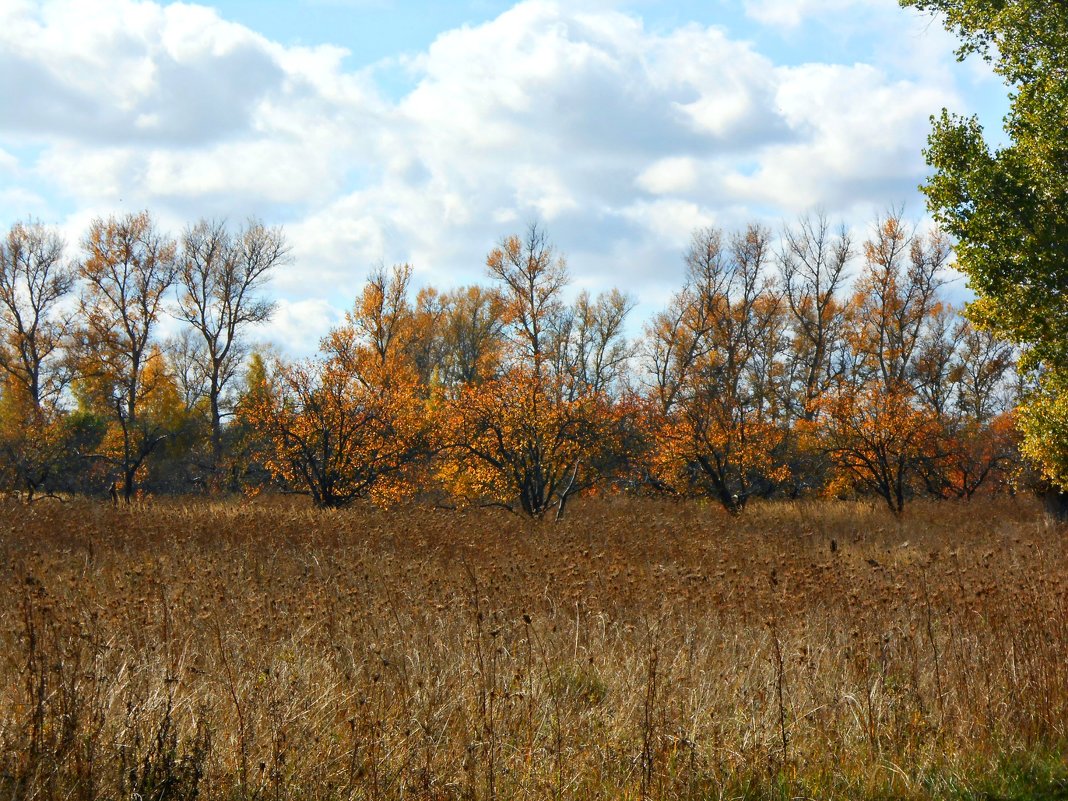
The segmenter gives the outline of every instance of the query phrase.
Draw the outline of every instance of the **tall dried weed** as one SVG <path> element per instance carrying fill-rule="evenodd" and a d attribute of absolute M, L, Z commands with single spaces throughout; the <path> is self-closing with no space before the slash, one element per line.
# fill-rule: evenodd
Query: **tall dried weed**
<path fill-rule="evenodd" d="M 1068 532 L 1038 524 L 1038 510 L 1024 501 L 916 506 L 903 521 L 861 504 L 774 504 L 756 507 L 740 521 L 709 506 L 625 500 L 587 501 L 562 525 L 533 524 L 499 513 L 428 510 L 316 512 L 278 501 L 253 505 L 163 504 L 121 510 L 83 503 L 0 508 L 0 798 L 275 799 L 500 799 L 933 798 L 977 792 L 1025 772 L 1054 781 L 1068 742 Z"/>

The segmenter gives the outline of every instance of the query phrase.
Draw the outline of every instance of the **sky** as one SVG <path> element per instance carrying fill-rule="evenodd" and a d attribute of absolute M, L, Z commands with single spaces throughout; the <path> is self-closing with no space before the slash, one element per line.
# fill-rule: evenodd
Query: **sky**
<path fill-rule="evenodd" d="M 900 9 L 896 0 L 522 0 L 224 0 L 196 3 L 131 0 L 0 0 L 0 227 L 28 217 L 61 227 L 72 259 L 91 218 L 146 209 L 173 235 L 202 217 L 240 223 L 251 216 L 284 228 L 292 259 L 275 273 L 269 290 L 279 303 L 273 321 L 256 336 L 294 354 L 307 354 L 346 311 L 374 266 L 411 262 L 418 283 L 447 287 L 486 281 L 485 256 L 500 239 L 538 221 L 570 265 L 573 291 L 621 288 L 637 299 L 636 321 L 650 317 L 682 285 L 684 252 L 693 229 L 712 224 L 728 232 L 755 221 L 778 231 L 801 215 L 821 211 L 862 238 L 875 215 L 900 205 L 917 222 L 926 214 L 918 187 L 927 172 L 922 154 L 932 116 L 943 108 L 976 115 L 995 133 L 1007 108 L 1006 89 L 980 59 L 957 63 L 953 38 L 931 17 Z"/>

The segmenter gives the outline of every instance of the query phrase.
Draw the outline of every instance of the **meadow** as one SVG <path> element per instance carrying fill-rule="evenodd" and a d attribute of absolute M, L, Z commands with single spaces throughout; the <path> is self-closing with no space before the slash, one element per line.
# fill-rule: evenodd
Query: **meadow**
<path fill-rule="evenodd" d="M 737 519 L 710 505 L 637 499 L 581 499 L 560 523 L 533 523 L 497 510 L 376 509 L 314 510 L 289 499 L 227 504 L 160 501 L 125 508 L 81 501 L 0 507 L 0 799 L 675 799 L 1068 799 L 1068 530 L 1048 525 L 1030 498 L 914 504 L 899 519 L 867 503 L 780 502 L 754 505 Z"/>

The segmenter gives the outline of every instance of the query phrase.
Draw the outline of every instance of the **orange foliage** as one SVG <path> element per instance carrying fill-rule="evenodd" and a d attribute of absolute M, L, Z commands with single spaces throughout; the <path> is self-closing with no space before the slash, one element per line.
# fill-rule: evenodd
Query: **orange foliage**
<path fill-rule="evenodd" d="M 724 405 L 712 392 L 693 398 L 673 414 L 653 418 L 657 447 L 652 460 L 653 475 L 657 481 L 677 491 L 713 497 L 732 513 L 741 512 L 752 492 L 765 482 L 787 480 L 790 471 L 775 457 L 786 433 L 751 410 Z"/>
<path fill-rule="evenodd" d="M 653 393 L 657 409 L 650 419 L 655 447 L 650 469 L 655 483 L 678 493 L 705 495 L 715 498 L 731 513 L 741 512 L 751 495 L 765 491 L 789 475 L 776 453 L 785 438 L 785 429 L 778 424 L 779 404 L 775 385 L 782 380 L 774 355 L 783 345 L 785 319 L 780 299 L 761 272 L 767 255 L 768 232 L 752 226 L 724 247 L 720 232 L 711 228 L 696 232 L 687 257 L 688 282 L 667 311 L 658 316 L 650 330 L 650 355 L 656 382 Z"/>
<path fill-rule="evenodd" d="M 1016 427 L 1015 414 L 1003 413 L 984 423 L 970 421 L 952 432 L 946 432 L 942 458 L 938 475 L 941 484 L 930 488 L 940 496 L 970 499 L 985 486 L 998 487 L 1008 483 L 1010 469 L 1018 460 L 1020 434 Z"/>
<path fill-rule="evenodd" d="M 418 457 L 425 452 L 427 433 L 425 406 L 416 393 L 414 383 L 400 376 L 385 377 L 359 373 L 335 354 L 327 358 L 286 365 L 275 365 L 275 390 L 253 400 L 242 412 L 248 423 L 269 440 L 265 466 L 278 479 L 298 493 L 309 495 L 317 506 L 338 507 L 367 496 L 381 504 L 390 504 L 410 495 L 416 489 L 410 478 Z"/>
<path fill-rule="evenodd" d="M 450 492 L 468 501 L 501 506 L 538 517 L 555 507 L 559 518 L 570 496 L 590 487 L 604 474 L 618 449 L 619 433 L 614 409 L 604 393 L 589 391 L 568 398 L 561 381 L 542 377 L 529 368 L 517 365 L 495 380 L 466 386 L 444 406 L 444 446 L 438 474 Z"/>
<path fill-rule="evenodd" d="M 507 339 L 494 354 L 501 366 L 496 377 L 459 387 L 443 407 L 443 445 L 438 474 L 446 487 L 464 501 L 503 507 L 539 518 L 555 507 L 559 519 L 571 497 L 607 477 L 618 464 L 622 427 L 608 391 L 625 351 L 619 329 L 629 304 L 622 294 L 592 302 L 583 294 L 573 310 L 564 304 L 560 294 L 568 279 L 566 262 L 549 243 L 544 232 L 533 224 L 523 237 L 507 236 L 487 257 L 487 270 L 499 283 L 500 322 Z"/>
<path fill-rule="evenodd" d="M 901 513 L 912 482 L 923 461 L 940 457 L 939 426 L 936 416 L 914 404 L 912 389 L 906 385 L 897 384 L 887 388 L 880 380 L 874 380 L 857 389 L 844 385 L 825 396 L 821 427 L 823 445 L 842 474 L 839 478 L 878 494 L 895 514 Z"/>
<path fill-rule="evenodd" d="M 269 440 L 264 466 L 291 490 L 309 495 L 317 506 L 339 507 L 365 497 L 386 506 L 414 494 L 420 461 L 430 448 L 432 417 L 405 345 L 410 339 L 413 318 L 405 296 L 412 271 L 406 266 L 373 273 L 345 324 L 331 331 L 321 344 L 322 357 L 300 363 L 276 364 L 273 386 L 263 386 L 241 411 L 246 422 Z"/>

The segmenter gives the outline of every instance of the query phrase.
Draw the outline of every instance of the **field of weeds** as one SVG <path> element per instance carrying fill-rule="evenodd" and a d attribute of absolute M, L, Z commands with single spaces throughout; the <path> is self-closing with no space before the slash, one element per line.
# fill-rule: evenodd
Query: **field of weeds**
<path fill-rule="evenodd" d="M 1066 798 L 1068 742 L 1068 531 L 1044 525 L 1037 506 L 1023 499 L 971 505 L 915 505 L 900 522 L 869 505 L 771 503 L 734 520 L 710 506 L 629 500 L 581 503 L 561 524 L 536 524 L 493 511 L 314 511 L 278 502 L 251 505 L 159 504 L 123 509 L 88 502 L 0 508 L 0 799 L 373 799 Z"/>

